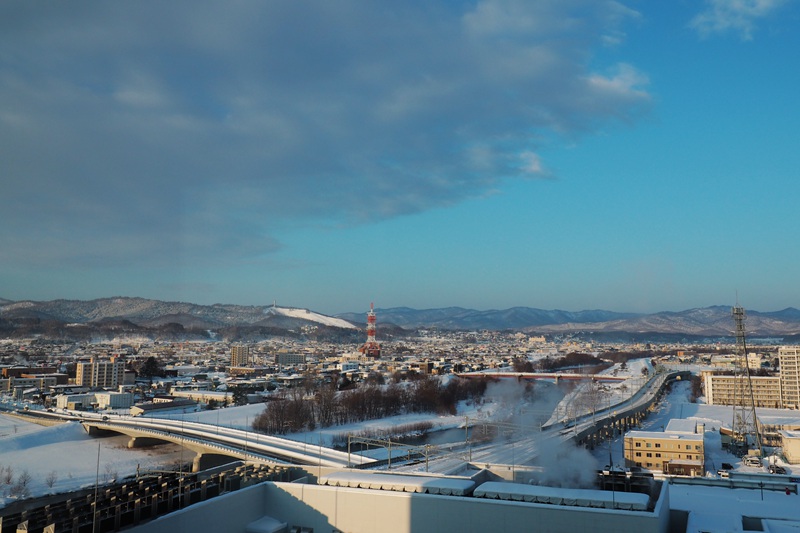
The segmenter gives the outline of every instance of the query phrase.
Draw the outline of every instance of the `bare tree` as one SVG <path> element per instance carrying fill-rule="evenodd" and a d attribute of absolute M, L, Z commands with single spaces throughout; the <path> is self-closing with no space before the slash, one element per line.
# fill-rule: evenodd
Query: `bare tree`
<path fill-rule="evenodd" d="M 14 479 L 14 475 L 13 468 L 9 465 L 4 468 L 2 472 L 2 482 L 7 485 L 11 485 Z"/>
<path fill-rule="evenodd" d="M 53 487 L 57 481 L 58 477 L 57 473 L 54 469 L 52 471 L 48 473 L 45 479 L 45 482 L 48 488 L 53 488 Z"/>
<path fill-rule="evenodd" d="M 11 488 L 10 491 L 10 495 L 20 498 L 25 498 L 30 495 L 30 491 L 29 486 L 32 480 L 31 476 L 26 469 L 17 477 L 17 480 Z"/>

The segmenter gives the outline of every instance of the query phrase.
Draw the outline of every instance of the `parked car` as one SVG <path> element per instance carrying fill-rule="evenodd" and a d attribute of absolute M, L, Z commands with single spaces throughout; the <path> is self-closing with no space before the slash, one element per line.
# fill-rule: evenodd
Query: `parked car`
<path fill-rule="evenodd" d="M 785 468 L 779 465 L 774 464 L 770 464 L 768 468 L 769 472 L 772 474 L 786 474 L 787 472 Z"/>
<path fill-rule="evenodd" d="M 760 457 L 754 456 L 744 456 L 743 461 L 744 465 L 750 467 L 762 467 L 763 465 Z"/>

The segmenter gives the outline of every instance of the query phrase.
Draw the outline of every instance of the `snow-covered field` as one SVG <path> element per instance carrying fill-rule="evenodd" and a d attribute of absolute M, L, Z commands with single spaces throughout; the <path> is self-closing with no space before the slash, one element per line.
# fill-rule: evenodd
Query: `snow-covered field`
<path fill-rule="evenodd" d="M 20 496 L 38 496 L 93 486 L 98 476 L 100 483 L 135 474 L 138 465 L 144 471 L 162 469 L 166 466 L 174 466 L 182 457 L 188 461 L 194 456 L 188 452 L 182 452 L 178 446 L 167 445 L 156 448 L 131 450 L 127 448 L 128 437 L 93 438 L 89 436 L 79 423 L 74 422 L 45 427 L 0 414 L 0 501 L 1 508 Z M 26 486 L 22 487 L 19 480 L 29 479 Z M 99 456 L 99 477 L 98 472 L 98 452 Z"/>

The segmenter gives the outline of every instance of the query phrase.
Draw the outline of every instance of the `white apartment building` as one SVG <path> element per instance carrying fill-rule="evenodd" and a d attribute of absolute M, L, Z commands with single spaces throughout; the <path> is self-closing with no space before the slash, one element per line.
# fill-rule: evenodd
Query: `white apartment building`
<path fill-rule="evenodd" d="M 780 384 L 782 392 L 783 402 L 785 408 L 796 409 L 800 409 L 800 347 L 794 346 L 790 347 L 780 347 L 778 353 L 780 369 Z"/>

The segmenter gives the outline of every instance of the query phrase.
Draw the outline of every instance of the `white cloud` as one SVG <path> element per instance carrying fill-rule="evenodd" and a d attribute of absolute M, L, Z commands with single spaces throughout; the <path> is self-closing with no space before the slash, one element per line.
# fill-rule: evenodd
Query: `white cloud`
<path fill-rule="evenodd" d="M 604 76 L 588 68 L 597 47 L 624 38 L 624 24 L 639 15 L 617 2 L 592 0 L 483 0 L 476 3 L 316 2 L 285 1 L 220 3 L 205 0 L 39 6 L 21 0 L 0 3 L 0 117 L 2 221 L 17 228 L 0 236 L 0 246 L 18 261 L 73 261 L 76 253 L 113 262 L 147 261 L 151 255 L 176 250 L 188 258 L 260 256 L 278 248 L 275 231 L 297 222 L 353 223 L 431 209 L 497 190 L 503 180 L 544 175 L 535 140 L 556 132 L 570 137 L 590 133 L 610 120 L 633 120 L 647 103 L 646 77 L 633 66 L 621 63 Z M 68 228 L 42 252 L 29 253 L 52 228 Z"/>
<path fill-rule="evenodd" d="M 706 0 L 706 9 L 694 17 L 690 22 L 690 27 L 694 28 L 699 34 L 705 37 L 716 33 L 737 32 L 743 40 L 751 40 L 758 20 L 763 19 L 771 15 L 787 2 L 787 0 Z"/>
<path fill-rule="evenodd" d="M 521 170 L 525 173 L 531 175 L 542 175 L 544 172 L 540 156 L 533 152 L 525 151 L 520 154 L 520 158 L 522 162 Z"/>

